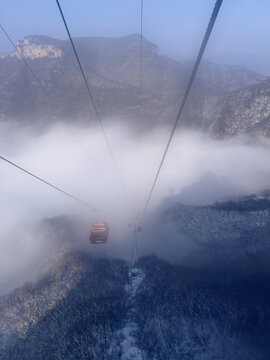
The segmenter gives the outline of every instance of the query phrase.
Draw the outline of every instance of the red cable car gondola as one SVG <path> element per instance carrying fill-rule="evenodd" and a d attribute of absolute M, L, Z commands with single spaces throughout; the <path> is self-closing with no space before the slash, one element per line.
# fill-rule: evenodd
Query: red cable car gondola
<path fill-rule="evenodd" d="M 89 237 L 90 243 L 95 244 L 106 244 L 108 240 L 109 227 L 107 223 L 105 222 L 94 222 L 91 227 Z"/>

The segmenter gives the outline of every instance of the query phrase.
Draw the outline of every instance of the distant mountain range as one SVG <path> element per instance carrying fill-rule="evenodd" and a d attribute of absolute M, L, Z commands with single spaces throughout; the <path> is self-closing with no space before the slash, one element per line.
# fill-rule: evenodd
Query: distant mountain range
<path fill-rule="evenodd" d="M 145 39 L 143 41 L 143 83 L 142 104 L 139 99 L 139 35 L 134 34 L 119 38 L 105 38 L 91 37 L 74 39 L 84 69 L 100 114 L 104 121 L 119 119 L 145 129 L 161 124 L 171 124 L 174 120 L 192 68 L 192 61 L 176 61 L 160 55 L 158 47 Z M 59 120 L 69 121 L 75 123 L 89 121 L 89 100 L 85 86 L 69 42 L 36 35 L 17 42 L 19 50 L 42 84 L 38 83 L 15 51 L 0 57 L 0 121 L 17 121 L 39 126 L 45 126 Z M 270 83 L 266 77 L 244 68 L 203 62 L 200 68 L 187 104 L 183 120 L 185 126 L 198 128 L 217 136 L 261 133 L 270 135 L 269 115 L 270 103 Z M 95 117 L 92 106 L 90 105 L 92 122 Z"/>

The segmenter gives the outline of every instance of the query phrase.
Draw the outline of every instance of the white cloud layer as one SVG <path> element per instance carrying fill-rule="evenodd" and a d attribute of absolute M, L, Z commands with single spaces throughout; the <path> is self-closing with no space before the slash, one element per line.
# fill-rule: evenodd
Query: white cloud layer
<path fill-rule="evenodd" d="M 127 225 L 130 215 L 144 206 L 168 137 L 169 130 L 164 128 L 139 136 L 132 136 L 127 129 L 117 126 L 106 128 L 111 145 L 126 187 L 126 194 L 123 194 L 122 187 L 99 129 L 77 128 L 72 131 L 63 125 L 58 125 L 39 135 L 23 130 L 15 131 L 12 127 L 2 127 L 3 140 L 0 145 L 0 154 L 57 186 L 88 203 L 114 215 L 119 221 L 107 217 L 108 221 L 114 223 L 115 233 L 111 240 L 117 245 L 112 250 L 115 256 L 123 256 L 119 248 L 127 249 L 130 245 L 122 243 L 126 237 Z M 214 140 L 202 134 L 183 131 L 179 129 L 174 139 L 151 200 L 150 209 L 155 207 L 168 196 L 177 196 L 178 200 L 187 204 L 203 205 L 235 196 L 258 192 L 269 188 L 270 170 L 269 154 L 270 142 L 264 139 L 253 141 L 243 138 L 220 140 Z M 36 271 L 39 267 L 41 257 L 45 264 L 48 248 L 45 237 L 37 233 L 33 224 L 41 219 L 66 214 L 71 214 L 87 219 L 91 217 L 105 218 L 101 213 L 90 214 L 87 209 L 52 189 L 7 164 L 2 161 L 0 165 L 0 218 L 0 292 L 21 284 L 22 280 L 33 279 Z M 127 196 L 134 209 L 132 211 L 126 201 Z"/>

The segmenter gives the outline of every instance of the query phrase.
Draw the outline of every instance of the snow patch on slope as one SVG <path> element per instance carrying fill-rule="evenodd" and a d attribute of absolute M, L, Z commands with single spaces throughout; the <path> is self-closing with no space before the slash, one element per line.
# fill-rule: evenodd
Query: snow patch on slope
<path fill-rule="evenodd" d="M 125 289 L 129 295 L 129 297 L 133 299 L 135 297 L 137 290 L 143 279 L 145 275 L 144 274 L 142 270 L 138 268 L 133 268 L 129 270 L 129 282 L 126 286 Z"/>
<path fill-rule="evenodd" d="M 142 351 L 138 348 L 137 344 L 136 335 L 138 328 L 136 321 L 136 304 L 135 299 L 137 290 L 139 286 L 143 280 L 145 275 L 141 269 L 137 268 L 133 268 L 129 270 L 129 280 L 125 287 L 125 289 L 128 295 L 128 304 L 127 309 L 126 321 L 122 329 L 119 330 L 112 342 L 110 354 L 117 352 L 120 360 L 143 360 Z"/>

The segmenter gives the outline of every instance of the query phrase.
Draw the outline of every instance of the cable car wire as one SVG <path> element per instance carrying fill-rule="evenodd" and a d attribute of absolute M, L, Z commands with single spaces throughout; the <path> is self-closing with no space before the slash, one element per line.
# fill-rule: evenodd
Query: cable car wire
<path fill-rule="evenodd" d="M 50 102 L 50 104 L 52 104 L 52 100 L 49 94 L 44 87 L 44 86 L 41 81 L 32 69 L 31 67 L 26 60 L 23 54 L 18 48 L 14 42 L 9 35 L 5 28 L 0 23 L 0 27 L 2 31 L 13 47 L 18 55 L 32 75 Z M 113 216 L 109 214 L 94 207 L 92 207 L 86 203 L 77 198 L 72 195 L 67 193 L 59 188 L 42 179 L 28 171 L 15 164 L 1 156 L 0 155 L 0 159 L 1 159 L 16 167 L 48 185 L 68 196 L 86 206 L 87 206 L 93 210 L 97 210 L 101 212 L 110 216 Z M 78 139 L 72 128 L 71 128 L 69 124 L 68 126 L 74 137 L 78 140 Z"/>
<path fill-rule="evenodd" d="M 107 136 L 98 110 L 93 97 L 90 87 L 86 78 L 86 76 L 82 66 L 75 46 L 65 18 L 60 4 L 58 0 L 56 0 L 57 5 L 62 19 L 69 38 L 71 45 L 81 72 L 83 79 L 87 89 L 88 94 L 94 109 L 95 114 L 99 124 L 110 154 L 115 168 L 121 183 L 121 184 L 124 194 L 128 200 L 126 189 L 125 185 L 118 166 Z"/>
<path fill-rule="evenodd" d="M 142 102 L 142 70 L 143 52 L 143 16 L 144 4 L 143 0 L 141 0 L 141 4 L 140 19 L 140 69 L 139 78 L 140 96 L 140 102 Z"/>
<path fill-rule="evenodd" d="M 50 107 L 50 111 L 52 111 L 52 108 L 55 107 L 53 103 L 52 98 L 46 90 L 44 86 L 38 77 L 34 72 L 30 66 L 27 62 L 22 53 L 21 53 L 16 45 L 2 25 L 0 23 L 0 27 L 7 38 L 14 48 L 15 50 L 23 61 L 25 65 L 31 73 L 49 100 Z M 87 152 L 86 151 L 81 144 L 79 139 L 72 127 L 69 123 L 65 123 L 66 126 L 68 127 L 74 138 L 79 144 L 81 147 L 83 152 Z"/>
<path fill-rule="evenodd" d="M 143 0 L 141 0 L 140 3 L 140 40 L 139 61 L 139 116 L 142 117 L 142 113 L 143 97 L 142 99 L 143 91 L 143 79 L 142 81 L 143 71 L 142 69 L 143 65 L 143 16 L 144 4 Z M 141 155 L 140 143 L 140 139 L 138 136 L 137 145 L 138 157 L 137 178 L 137 188 L 138 196 L 137 200 L 139 204 L 140 201 L 141 189 L 140 190 L 141 182 L 141 163 L 140 159 Z"/>
<path fill-rule="evenodd" d="M 30 66 L 27 62 L 21 51 L 20 51 L 3 26 L 0 23 L 0 28 L 1 28 L 6 37 L 12 45 L 19 56 L 27 68 L 31 73 L 49 100 L 50 108 L 49 110 L 52 111 L 52 109 L 54 106 L 53 102 L 51 97 L 38 77 L 34 72 Z M 85 152 L 86 151 L 81 144 L 79 139 L 72 127 L 69 123 L 65 123 L 65 124 L 69 129 L 72 134 L 72 135 L 77 142 L 78 142 L 81 147 L 83 152 Z"/>
<path fill-rule="evenodd" d="M 69 193 L 56 186 L 49 182 L 36 175 L 22 167 L 18 165 L 4 157 L 0 155 L 0 159 L 13 166 L 14 167 L 27 174 L 39 181 L 44 183 L 50 187 L 67 196 L 73 200 L 80 203 L 80 204 L 85 206 L 89 208 L 90 210 L 94 211 L 98 211 L 111 216 L 111 215 L 95 207 L 91 206 L 87 203 Z"/>
<path fill-rule="evenodd" d="M 24 63 L 28 70 L 29 70 L 36 81 L 40 86 L 45 94 L 48 98 L 51 102 L 51 100 L 50 96 L 44 87 L 40 80 L 29 65 L 25 59 L 25 58 L 11 38 L 3 26 L 0 23 L 0 27 L 6 37 L 12 45 L 19 56 Z"/>
<path fill-rule="evenodd" d="M 143 88 L 142 77 L 143 73 L 142 69 L 143 61 L 143 24 L 144 6 L 144 2 L 145 1 L 141 0 L 140 5 L 140 54 L 139 75 L 139 86 L 140 90 L 139 94 L 140 108 L 140 113 L 142 110 L 142 96 Z M 136 251 L 136 261 L 138 261 L 139 257 L 138 236 L 138 224 L 137 224 L 139 213 L 137 213 L 137 219 L 136 219 L 134 239 Z M 138 202 L 140 199 L 140 177 L 139 177 L 141 172 L 140 159 L 140 153 L 138 156 L 139 158 L 138 165 Z M 140 151 L 139 147 L 139 143 L 138 146 L 138 152 Z M 139 138 L 137 142 L 140 142 Z"/>
<path fill-rule="evenodd" d="M 223 0 L 217 0 L 215 4 L 203 39 L 192 71 L 187 87 L 185 92 L 174 124 L 164 151 L 161 161 L 159 165 L 158 170 L 155 176 L 154 181 L 147 199 L 143 212 L 145 214 L 152 196 L 154 189 L 158 179 L 159 175 L 167 154 L 170 145 L 176 129 L 181 117 L 185 105 L 197 72 L 203 55 L 207 44 L 209 39 L 219 12 L 220 8 L 222 4 Z"/>
<path fill-rule="evenodd" d="M 140 34 L 139 57 L 139 93 L 138 104 L 140 108 L 140 112 L 141 114 L 142 106 L 142 74 L 143 52 L 143 0 L 141 0 L 140 3 Z M 138 230 L 137 232 L 138 226 L 137 222 L 138 220 L 138 213 L 139 215 L 138 211 L 137 213 L 134 217 L 134 235 L 132 240 L 131 249 L 131 254 L 130 267 L 133 267 L 134 263 L 138 262 L 139 257 L 138 238 Z M 137 181 L 137 199 L 139 203 L 140 194 L 139 183 L 140 181 L 139 176 L 140 172 L 139 149 L 139 139 L 138 142 L 138 158 Z"/>
<path fill-rule="evenodd" d="M 139 257 L 138 239 L 138 226 L 137 219 L 134 219 L 133 228 L 133 238 L 131 244 L 131 250 L 130 267 L 132 268 L 137 261 L 138 263 Z"/>

